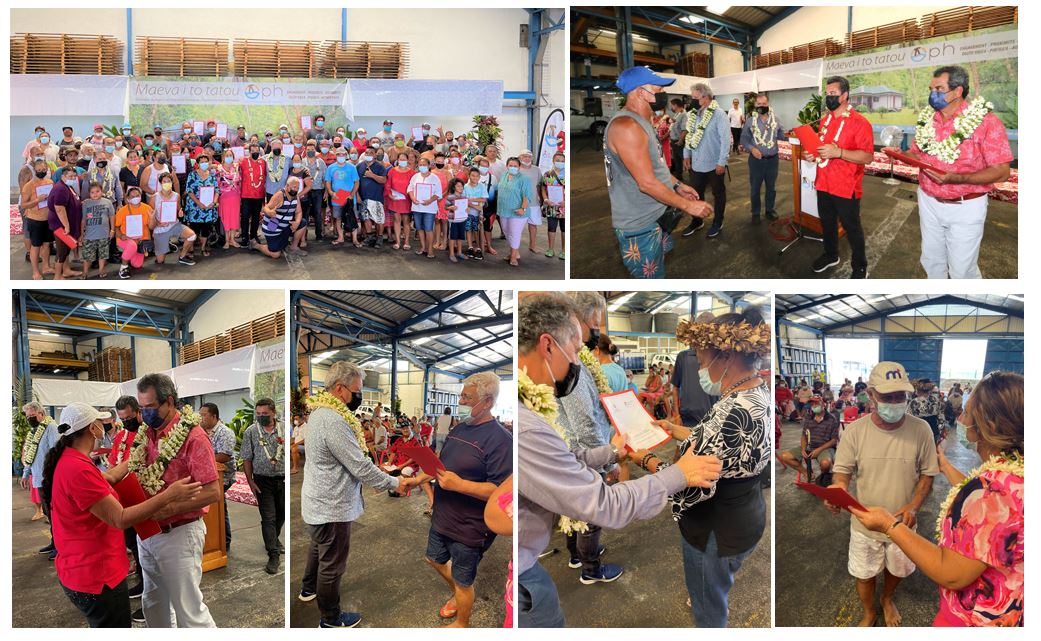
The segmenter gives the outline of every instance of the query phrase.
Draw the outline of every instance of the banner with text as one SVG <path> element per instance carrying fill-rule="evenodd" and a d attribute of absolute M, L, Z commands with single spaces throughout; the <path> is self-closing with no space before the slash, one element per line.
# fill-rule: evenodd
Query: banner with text
<path fill-rule="evenodd" d="M 130 104 L 135 105 L 193 104 L 216 105 L 221 104 L 244 105 L 339 105 L 342 101 L 345 81 L 323 82 L 249 81 L 209 81 L 174 79 L 169 80 L 143 79 L 133 78 L 130 84 Z"/>

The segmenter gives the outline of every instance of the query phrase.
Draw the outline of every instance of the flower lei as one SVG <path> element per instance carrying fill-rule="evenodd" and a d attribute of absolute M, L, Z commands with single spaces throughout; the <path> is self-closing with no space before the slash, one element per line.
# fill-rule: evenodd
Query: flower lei
<path fill-rule="evenodd" d="M 846 122 L 853 110 L 852 105 L 848 105 L 846 110 L 841 116 L 843 120 L 840 123 L 835 136 L 831 142 L 837 146 L 843 129 Z M 825 143 L 825 138 L 834 113 L 829 111 L 827 118 L 823 124 L 819 133 L 819 138 L 821 143 Z M 818 157 L 816 161 L 820 168 L 826 167 L 830 161 L 830 159 L 825 160 Z"/>
<path fill-rule="evenodd" d="M 610 387 L 606 377 L 602 371 L 601 364 L 588 347 L 583 346 L 579 353 L 580 360 L 587 368 L 590 372 L 596 385 L 599 394 L 603 395 L 613 393 Z"/>
<path fill-rule="evenodd" d="M 771 107 L 768 113 L 768 118 L 765 131 L 769 133 L 769 141 L 765 138 L 758 125 L 759 119 L 757 115 L 753 120 L 751 127 L 754 141 L 757 145 L 767 149 L 772 149 L 775 145 L 775 132 L 777 128 L 777 123 L 774 112 Z"/>
<path fill-rule="evenodd" d="M 1003 471 L 1020 477 L 1024 476 L 1025 465 L 1023 457 L 1017 453 L 993 455 L 985 462 L 968 473 L 962 481 L 956 485 L 952 486 L 946 498 L 939 508 L 936 526 L 936 534 L 938 541 L 942 534 L 944 522 L 950 511 L 951 506 L 962 488 L 972 480 L 987 472 L 994 471 Z"/>
<path fill-rule="evenodd" d="M 145 463 L 146 459 L 148 438 L 146 429 L 139 429 L 134 441 L 134 448 L 128 460 L 128 472 L 135 473 L 141 486 L 149 496 L 154 496 L 166 485 L 162 478 L 170 461 L 175 458 L 186 441 L 191 430 L 199 425 L 201 418 L 188 404 L 181 408 L 180 419 L 176 427 L 165 437 L 159 439 L 156 459 L 150 465 Z"/>
<path fill-rule="evenodd" d="M 556 421 L 558 414 L 558 403 L 550 386 L 535 383 L 527 374 L 526 368 L 521 368 L 518 381 L 518 395 L 520 400 L 528 409 L 537 414 L 550 425 L 571 450 L 571 445 L 564 430 Z M 561 515 L 559 522 L 559 529 L 566 534 L 585 532 L 590 528 L 587 523 Z"/>
<path fill-rule="evenodd" d="M 277 183 L 281 182 L 282 174 L 286 167 L 285 156 L 278 156 L 277 158 L 271 155 L 267 159 L 267 165 L 268 169 L 267 173 L 273 182 Z M 271 164 L 274 160 L 274 169 Z"/>
<path fill-rule="evenodd" d="M 915 139 L 918 146 L 924 153 L 937 158 L 948 164 L 954 164 L 960 156 L 960 144 L 970 138 L 988 113 L 994 110 L 994 105 L 979 95 L 969 106 L 969 107 L 955 118 L 953 130 L 949 136 L 942 141 L 938 141 L 934 125 L 934 117 L 936 112 L 930 107 L 925 107 L 918 115 Z"/>
<path fill-rule="evenodd" d="M 352 411 L 347 407 L 345 403 L 326 390 L 324 390 L 316 394 L 307 398 L 306 405 L 310 412 L 322 407 L 333 410 L 345 420 L 354 432 L 359 447 L 362 451 L 363 455 L 368 453 L 365 435 L 361 423 Z"/>
<path fill-rule="evenodd" d="M 686 320 L 678 324 L 676 332 L 677 340 L 692 347 L 704 349 L 710 348 L 722 351 L 733 351 L 764 356 L 770 352 L 770 327 L 765 322 L 754 326 L 745 321 L 738 323 L 699 323 Z"/>
<path fill-rule="evenodd" d="M 35 460 L 39 444 L 45 432 L 47 427 L 53 420 L 48 415 L 32 432 L 27 439 L 23 447 L 23 452 L 22 461 L 24 465 L 31 466 Z"/>
<path fill-rule="evenodd" d="M 693 150 L 699 146 L 705 131 L 719 105 L 715 100 L 712 100 L 703 114 L 701 119 L 695 127 L 695 118 L 688 118 L 687 131 L 689 135 L 687 139 L 686 147 Z"/>
<path fill-rule="evenodd" d="M 276 463 L 284 458 L 284 438 L 282 430 L 276 420 L 275 429 L 275 434 L 278 445 L 273 456 L 269 449 L 267 440 L 264 438 L 265 432 L 262 426 L 258 425 L 258 439 L 265 454 L 271 463 Z"/>

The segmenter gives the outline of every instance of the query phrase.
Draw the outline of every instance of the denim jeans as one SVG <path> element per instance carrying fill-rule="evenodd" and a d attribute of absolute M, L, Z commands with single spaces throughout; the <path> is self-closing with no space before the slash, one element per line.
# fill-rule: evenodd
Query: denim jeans
<path fill-rule="evenodd" d="M 728 619 L 728 595 L 734 581 L 734 577 L 745 559 L 754 551 L 755 547 L 737 556 L 719 557 L 714 533 L 709 536 L 705 551 L 698 549 L 681 536 L 681 542 L 684 564 L 685 583 L 691 600 L 691 611 L 695 626 L 703 628 L 726 628 Z"/>
<path fill-rule="evenodd" d="M 559 597 L 556 587 L 547 571 L 537 562 L 533 566 L 519 575 L 518 580 L 519 584 L 518 589 L 519 605 L 518 623 L 520 628 L 560 628 L 565 627 L 565 618 L 560 604 Z"/>
<path fill-rule="evenodd" d="M 600 526 L 589 525 L 587 531 L 567 535 L 566 539 L 569 552 L 572 559 L 580 559 L 582 563 L 582 574 L 586 576 L 593 576 L 598 574 L 600 569 L 599 545 L 601 530 Z"/>
<path fill-rule="evenodd" d="M 778 174 L 779 162 L 777 155 L 758 159 L 750 155 L 748 161 L 750 188 L 751 214 L 757 217 L 760 213 L 760 192 L 765 182 L 765 212 L 774 212 L 776 194 L 775 185 Z"/>

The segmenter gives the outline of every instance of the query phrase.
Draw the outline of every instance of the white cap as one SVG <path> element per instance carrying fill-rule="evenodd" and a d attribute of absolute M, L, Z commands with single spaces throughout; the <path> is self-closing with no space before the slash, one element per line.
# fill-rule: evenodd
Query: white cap
<path fill-rule="evenodd" d="M 72 434 L 90 425 L 97 420 L 111 418 L 110 412 L 100 412 L 91 406 L 81 402 L 74 402 L 63 408 L 61 413 L 59 423 L 63 425 L 67 425 L 70 427 L 61 434 L 66 435 Z"/>
<path fill-rule="evenodd" d="M 526 149 L 522 151 L 521 151 L 519 155 L 520 156 L 528 155 L 532 155 L 533 157 L 533 154 L 531 150 Z"/>

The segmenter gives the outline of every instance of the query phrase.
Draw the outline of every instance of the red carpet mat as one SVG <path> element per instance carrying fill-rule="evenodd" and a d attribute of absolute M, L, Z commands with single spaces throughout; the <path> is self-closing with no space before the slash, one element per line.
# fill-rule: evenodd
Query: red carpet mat
<path fill-rule="evenodd" d="M 233 501 L 253 506 L 257 506 L 257 501 L 248 484 L 244 472 L 240 471 L 236 473 L 236 482 L 227 490 L 226 495 L 227 499 Z"/>

